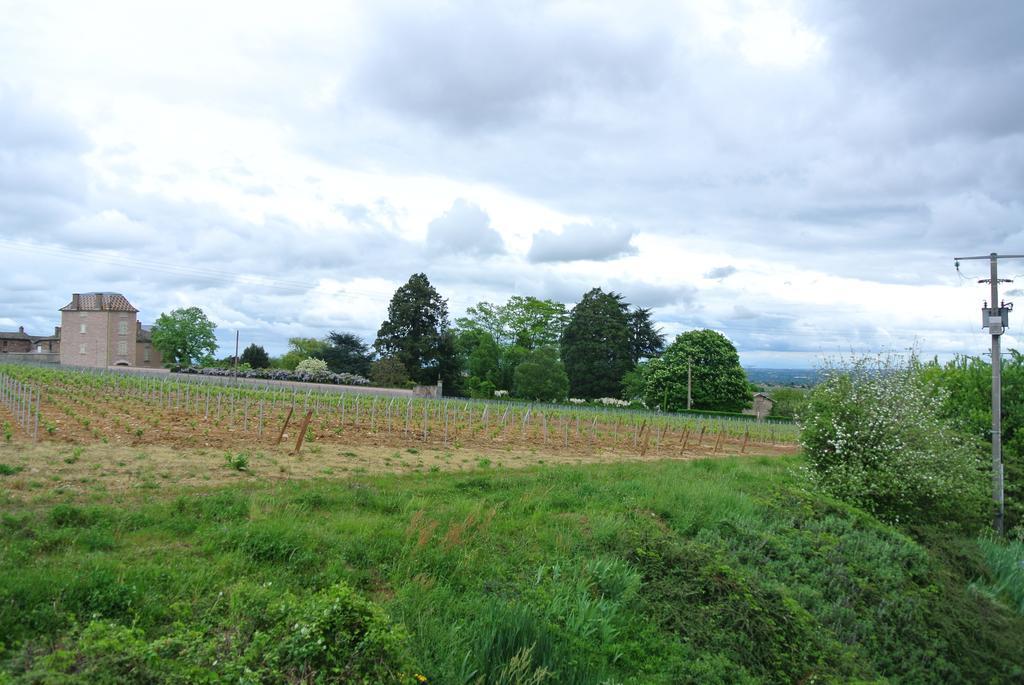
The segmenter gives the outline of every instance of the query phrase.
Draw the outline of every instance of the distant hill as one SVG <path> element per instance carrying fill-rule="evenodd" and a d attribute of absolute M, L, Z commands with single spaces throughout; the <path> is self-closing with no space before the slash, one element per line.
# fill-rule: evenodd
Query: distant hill
<path fill-rule="evenodd" d="M 749 367 L 745 369 L 748 379 L 753 383 L 761 385 L 772 385 L 785 386 L 808 387 L 815 385 L 818 381 L 819 373 L 813 369 L 790 369 Z"/>

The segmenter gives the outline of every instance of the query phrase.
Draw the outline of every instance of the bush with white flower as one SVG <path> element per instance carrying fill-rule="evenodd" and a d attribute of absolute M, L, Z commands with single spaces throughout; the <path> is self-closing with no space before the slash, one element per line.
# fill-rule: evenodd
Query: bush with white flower
<path fill-rule="evenodd" d="M 323 360 L 315 358 L 306 358 L 297 364 L 295 371 L 300 374 L 321 374 L 328 373 L 329 371 L 327 363 Z"/>
<path fill-rule="evenodd" d="M 941 415 L 944 394 L 925 380 L 918 361 L 912 355 L 908 362 L 893 357 L 856 359 L 825 371 L 825 380 L 812 391 L 805 413 L 801 418 L 802 442 L 811 472 L 818 483 L 831 493 L 893 523 L 953 523 L 968 529 L 979 528 L 988 517 L 987 473 L 984 447 L 976 440 L 956 431 Z"/>

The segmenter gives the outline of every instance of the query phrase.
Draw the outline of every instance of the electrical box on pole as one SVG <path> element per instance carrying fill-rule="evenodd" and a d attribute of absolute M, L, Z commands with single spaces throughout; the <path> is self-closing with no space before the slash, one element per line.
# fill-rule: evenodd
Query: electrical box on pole
<path fill-rule="evenodd" d="M 998 259 L 1024 259 L 1024 255 L 999 255 L 994 252 L 986 256 L 964 257 L 955 258 L 955 266 L 959 272 L 960 261 L 973 260 L 988 260 L 990 267 L 990 278 L 978 281 L 990 285 L 991 298 L 982 305 L 982 327 L 986 329 L 991 337 L 992 379 L 992 395 L 991 404 L 992 426 L 991 440 L 992 448 L 992 479 L 994 508 L 993 527 L 1000 536 L 1004 530 L 1004 472 L 1002 459 L 1001 432 L 1001 337 L 1009 325 L 1009 314 L 1013 307 L 1012 303 L 999 302 L 998 287 L 1000 283 L 1011 283 L 1011 279 L 999 279 L 998 274 Z"/>

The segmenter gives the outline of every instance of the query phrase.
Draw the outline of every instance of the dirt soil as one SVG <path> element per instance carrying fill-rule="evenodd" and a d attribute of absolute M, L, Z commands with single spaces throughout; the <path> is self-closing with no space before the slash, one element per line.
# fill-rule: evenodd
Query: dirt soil
<path fill-rule="evenodd" d="M 422 473 L 511 468 L 548 464 L 581 464 L 670 459 L 690 459 L 737 454 L 739 446 L 705 444 L 699 448 L 661 450 L 651 446 L 645 451 L 616 451 L 600 447 L 547 451 L 543 447 L 487 445 L 481 446 L 380 444 L 358 439 L 349 444 L 306 442 L 296 455 L 292 439 L 273 446 L 274 436 L 229 448 L 208 446 L 189 447 L 152 444 L 72 444 L 56 440 L 33 443 L 22 435 L 15 435 L 11 442 L 0 445 L 0 500 L 26 502 L 58 495 L 69 500 L 109 499 L 110 495 L 150 497 L 177 492 L 183 487 L 206 487 L 243 482 L 269 482 L 296 479 L 341 479 L 368 473 Z M 798 452 L 797 445 L 758 445 L 745 450 L 751 456 L 778 456 Z"/>

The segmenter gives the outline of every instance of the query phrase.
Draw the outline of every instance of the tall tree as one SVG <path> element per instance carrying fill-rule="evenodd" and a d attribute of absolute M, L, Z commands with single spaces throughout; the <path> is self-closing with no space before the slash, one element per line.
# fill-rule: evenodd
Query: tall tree
<path fill-rule="evenodd" d="M 374 346 L 381 356 L 393 356 L 400 360 L 413 380 L 422 384 L 432 384 L 440 377 L 449 388 L 457 386 L 460 373 L 453 336 L 447 334 L 449 325 L 447 303 L 433 287 L 424 273 L 418 273 L 411 276 L 408 282 L 397 289 L 389 304 L 388 317 L 380 326 Z"/>
<path fill-rule="evenodd" d="M 456 319 L 455 324 L 461 333 L 472 332 L 485 332 L 499 345 L 507 344 L 505 327 L 502 319 L 503 307 L 486 301 L 482 301 L 466 309 L 466 316 Z"/>
<path fill-rule="evenodd" d="M 651 308 L 637 308 L 629 312 L 628 317 L 630 329 L 630 352 L 632 363 L 636 365 L 645 359 L 649 359 L 659 356 L 665 349 L 665 337 L 661 330 L 656 328 L 651 318 Z"/>
<path fill-rule="evenodd" d="M 540 401 L 557 401 L 566 399 L 569 388 L 569 381 L 564 366 L 558 357 L 558 351 L 554 347 L 546 346 L 531 350 L 524 360 L 519 364 L 514 373 L 514 395 L 521 398 Z"/>
<path fill-rule="evenodd" d="M 557 344 L 567 321 L 567 312 L 564 304 L 547 299 L 543 300 L 530 296 L 513 296 L 503 305 L 481 302 L 467 309 L 466 315 L 456 320 L 457 327 L 462 331 L 477 330 L 489 333 L 502 348 L 517 345 L 528 350 L 541 346 Z"/>
<path fill-rule="evenodd" d="M 562 359 L 570 381 L 570 394 L 575 397 L 593 398 L 605 396 L 618 397 L 623 377 L 632 367 L 628 306 L 624 303 L 621 295 L 594 288 L 585 294 L 577 305 L 573 308 L 561 338 Z"/>
<path fill-rule="evenodd" d="M 306 337 L 293 337 L 288 339 L 289 349 L 285 354 L 273 361 L 274 366 L 290 370 L 295 370 L 300 362 L 309 358 L 323 358 L 326 345 L 321 339 Z"/>
<path fill-rule="evenodd" d="M 353 333 L 331 331 L 324 341 L 325 345 L 322 351 L 322 357 L 332 372 L 339 373 L 349 373 L 368 377 L 371 364 L 371 355 L 368 345 L 359 337 Z"/>
<path fill-rule="evenodd" d="M 504 327 L 512 343 L 531 351 L 539 347 L 557 345 L 567 322 L 568 314 L 564 304 L 547 299 L 543 300 L 530 296 L 512 296 L 502 309 L 501 318 Z"/>
<path fill-rule="evenodd" d="M 268 354 L 262 346 L 252 343 L 244 349 L 241 355 L 241 362 L 247 364 L 254 369 L 261 369 L 270 367 L 270 359 Z"/>
<path fill-rule="evenodd" d="M 687 408 L 687 384 L 688 364 L 692 371 L 692 391 L 693 407 L 697 409 L 737 412 L 749 406 L 752 399 L 752 393 L 736 349 L 730 340 L 716 331 L 705 329 L 689 331 L 679 335 L 659 358 L 652 359 L 644 365 L 644 390 L 645 400 L 649 406 L 658 406 L 667 411 L 677 411 Z"/>
<path fill-rule="evenodd" d="M 175 309 L 168 313 L 161 313 L 154 325 L 152 331 L 153 346 L 159 350 L 166 365 L 190 365 L 212 356 L 218 348 L 214 331 L 217 325 L 209 320 L 200 308 L 196 307 Z"/>

